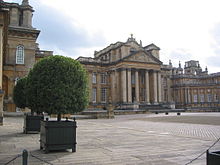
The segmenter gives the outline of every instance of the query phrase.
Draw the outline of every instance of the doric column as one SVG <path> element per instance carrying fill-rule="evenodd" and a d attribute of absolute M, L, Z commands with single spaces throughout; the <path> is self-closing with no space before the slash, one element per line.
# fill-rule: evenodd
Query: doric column
<path fill-rule="evenodd" d="M 122 101 L 123 103 L 127 102 L 127 82 L 126 73 L 126 69 L 122 69 L 121 74 L 122 74 L 121 78 L 121 82 L 122 88 L 121 87 L 122 91 Z"/>
<path fill-rule="evenodd" d="M 145 90 L 146 94 L 144 95 L 146 95 L 145 100 L 147 104 L 150 104 L 150 100 L 149 99 L 150 95 L 149 90 L 149 73 L 147 69 L 145 72 Z"/>
<path fill-rule="evenodd" d="M 127 90 L 128 98 L 128 102 L 131 103 L 132 101 L 132 93 L 131 80 L 131 69 L 128 69 L 127 72 L 127 83 L 128 87 L 127 88 L 128 92 Z"/>
<path fill-rule="evenodd" d="M 114 102 L 115 102 L 115 82 L 116 80 L 115 75 L 115 71 L 114 69 L 111 73 L 111 101 Z"/>
<path fill-rule="evenodd" d="M 185 92 L 185 103 L 187 103 L 187 88 L 184 88 Z"/>
<path fill-rule="evenodd" d="M 159 72 L 157 73 L 158 79 L 157 77 L 158 89 L 158 102 L 160 103 L 162 101 L 161 98 L 161 93 L 162 95 L 161 88 L 161 73 Z"/>
<path fill-rule="evenodd" d="M 187 103 L 191 103 L 190 96 L 190 90 L 191 89 L 187 88 L 187 97 L 188 95 L 187 99 Z"/>
<path fill-rule="evenodd" d="M 168 95 L 167 93 L 168 97 L 168 101 L 167 99 L 168 102 L 174 101 L 174 98 L 173 100 L 172 95 L 173 97 L 172 92 L 174 93 L 174 90 L 171 90 L 171 81 L 169 76 L 167 79 L 167 91 Z"/>
<path fill-rule="evenodd" d="M 135 97 L 137 102 L 139 102 L 139 77 L 138 70 L 136 70 L 135 73 Z"/>
<path fill-rule="evenodd" d="M 118 69 L 117 69 L 115 73 L 116 83 L 116 87 L 115 96 L 116 102 L 121 102 L 121 97 L 122 93 L 121 90 L 122 92 L 121 88 L 120 73 Z"/>
<path fill-rule="evenodd" d="M 154 104 L 158 104 L 157 95 L 157 73 L 155 70 L 153 73 L 153 84 L 154 82 L 153 86 L 154 98 Z"/>

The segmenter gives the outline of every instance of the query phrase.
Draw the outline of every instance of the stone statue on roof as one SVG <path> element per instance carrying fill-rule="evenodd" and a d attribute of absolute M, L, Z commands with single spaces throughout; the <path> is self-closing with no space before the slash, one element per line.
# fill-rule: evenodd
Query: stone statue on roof
<path fill-rule="evenodd" d="M 22 3 L 23 6 L 25 6 L 29 5 L 29 1 L 27 0 L 23 0 Z"/>

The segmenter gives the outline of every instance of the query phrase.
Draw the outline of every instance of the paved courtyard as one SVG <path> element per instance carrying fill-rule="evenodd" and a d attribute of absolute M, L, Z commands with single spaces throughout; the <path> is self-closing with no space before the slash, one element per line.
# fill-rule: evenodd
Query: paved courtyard
<path fill-rule="evenodd" d="M 4 164 L 22 152 L 23 149 L 27 149 L 33 156 L 29 156 L 29 165 L 47 164 L 37 159 L 38 158 L 47 161 L 55 165 L 88 165 L 103 165 L 107 164 L 122 165 L 185 165 L 207 149 L 218 139 L 220 138 L 220 113 L 182 113 L 180 117 L 174 113 L 169 115 L 161 114 L 151 114 L 129 115 L 116 116 L 115 119 L 94 119 L 78 120 L 77 123 L 77 152 L 72 153 L 71 150 L 56 152 L 50 152 L 48 155 L 39 150 L 39 134 L 22 134 L 23 122 L 23 118 L 19 117 L 10 117 L 4 118 L 4 126 L 0 126 L 0 164 Z M 192 165 L 206 165 L 206 154 L 189 164 Z M 21 164 L 21 156 L 9 164 Z M 220 150 L 220 142 L 218 142 L 213 149 Z"/>

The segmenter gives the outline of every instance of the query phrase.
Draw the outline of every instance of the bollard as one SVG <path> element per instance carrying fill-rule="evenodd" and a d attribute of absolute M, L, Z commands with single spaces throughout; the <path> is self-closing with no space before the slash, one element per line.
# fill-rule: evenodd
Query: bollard
<path fill-rule="evenodd" d="M 22 165 L 28 165 L 28 151 L 24 149 L 22 155 Z"/>

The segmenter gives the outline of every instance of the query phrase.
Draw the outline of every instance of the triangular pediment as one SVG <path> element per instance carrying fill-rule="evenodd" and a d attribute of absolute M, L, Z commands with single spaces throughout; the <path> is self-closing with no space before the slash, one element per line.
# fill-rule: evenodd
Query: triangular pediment
<path fill-rule="evenodd" d="M 144 51 L 137 51 L 139 52 L 135 52 L 124 58 L 124 61 L 136 62 L 149 63 L 161 64 L 162 62 L 156 58 L 149 54 Z"/>

